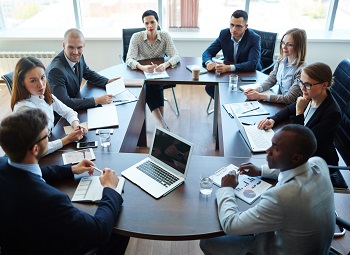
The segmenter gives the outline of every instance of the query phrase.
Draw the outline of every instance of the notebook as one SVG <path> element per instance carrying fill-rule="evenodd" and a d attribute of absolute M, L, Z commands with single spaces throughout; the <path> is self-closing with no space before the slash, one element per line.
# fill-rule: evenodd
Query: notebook
<path fill-rule="evenodd" d="M 260 179 L 260 177 L 252 177 L 242 174 L 244 175 L 238 175 L 238 179 L 239 183 L 237 187 L 234 190 L 235 195 L 246 203 L 251 204 L 256 200 L 268 189 L 272 186 L 272 185 Z M 232 164 L 229 165 L 218 170 L 211 176 L 215 185 L 221 188 L 221 181 L 222 177 L 231 172 L 236 172 L 238 169 L 238 167 Z"/>
<path fill-rule="evenodd" d="M 66 152 L 62 154 L 63 162 L 65 165 L 68 164 L 74 164 L 78 163 L 84 159 L 95 160 L 96 158 L 94 152 L 92 148 L 87 148 L 85 149 L 75 151 L 67 152 Z"/>
<path fill-rule="evenodd" d="M 239 117 L 243 117 L 261 115 L 269 114 L 269 112 L 257 101 L 246 101 L 248 102 L 238 103 L 232 103 L 224 104 L 223 106 L 231 118 L 233 118 L 233 112 Z"/>
<path fill-rule="evenodd" d="M 73 203 L 74 202 L 98 202 L 101 200 L 103 191 L 103 186 L 102 186 L 98 176 L 89 176 L 87 177 L 82 177 L 80 181 L 72 198 Z M 118 177 L 119 179 L 118 186 L 114 189 L 120 194 L 122 194 L 123 187 L 126 180 L 122 177 Z"/>
<path fill-rule="evenodd" d="M 110 83 L 107 83 L 106 86 L 106 93 L 115 96 L 125 91 L 126 90 L 125 88 L 124 79 L 122 78 L 120 78 Z"/>
<path fill-rule="evenodd" d="M 101 107 L 91 108 L 87 109 L 88 126 L 89 130 L 100 128 L 115 127 L 119 125 L 118 119 L 117 110 L 116 106 L 112 105 L 111 106 L 105 107 Z"/>
<path fill-rule="evenodd" d="M 275 132 L 271 129 L 267 130 L 268 131 L 262 130 L 257 128 L 257 125 L 243 125 L 239 118 L 237 116 L 234 111 L 232 113 L 238 128 L 244 139 L 250 148 L 252 152 L 265 152 L 271 145 L 272 144 L 271 140 Z"/>
<path fill-rule="evenodd" d="M 204 74 L 208 72 L 206 68 L 202 67 L 200 67 L 200 74 Z M 187 65 L 186 68 L 190 71 L 192 72 L 192 66 L 194 65 Z"/>
<path fill-rule="evenodd" d="M 135 184 L 155 198 L 159 198 L 166 195 L 183 183 L 187 175 L 189 165 L 193 148 L 193 144 L 178 136 L 160 127 L 156 127 L 154 134 L 152 143 L 148 157 L 120 173 L 126 178 Z"/>

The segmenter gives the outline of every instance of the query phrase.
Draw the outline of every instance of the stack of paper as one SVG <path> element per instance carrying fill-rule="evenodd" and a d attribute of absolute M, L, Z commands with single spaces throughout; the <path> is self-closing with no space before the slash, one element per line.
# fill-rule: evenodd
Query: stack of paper
<path fill-rule="evenodd" d="M 233 118 L 233 112 L 235 113 L 237 117 L 253 116 L 260 115 L 269 114 L 263 106 L 257 101 L 247 101 L 249 102 L 224 104 L 223 106 L 231 118 Z"/>

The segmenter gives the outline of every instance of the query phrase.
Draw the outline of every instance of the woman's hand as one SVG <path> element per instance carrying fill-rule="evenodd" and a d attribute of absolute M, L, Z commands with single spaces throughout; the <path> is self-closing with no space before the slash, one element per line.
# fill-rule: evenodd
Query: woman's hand
<path fill-rule="evenodd" d="M 252 100 L 261 100 L 261 94 L 259 93 L 254 89 L 250 89 L 252 88 L 248 89 L 244 91 L 244 95 L 246 95 L 247 99 Z"/>
<path fill-rule="evenodd" d="M 268 130 L 269 129 L 273 128 L 273 127 L 275 123 L 276 122 L 272 119 L 265 119 L 261 121 L 260 121 L 257 127 L 260 129 Z"/>
<path fill-rule="evenodd" d="M 303 114 L 307 106 L 310 101 L 310 100 L 305 98 L 301 96 L 297 98 L 296 105 L 296 115 L 298 115 Z"/>

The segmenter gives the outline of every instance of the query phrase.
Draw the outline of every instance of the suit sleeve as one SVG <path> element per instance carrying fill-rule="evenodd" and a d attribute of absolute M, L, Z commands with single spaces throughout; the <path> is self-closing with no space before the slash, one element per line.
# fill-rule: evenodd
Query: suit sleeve
<path fill-rule="evenodd" d="M 68 81 L 65 76 L 64 72 L 58 68 L 52 68 L 49 72 L 48 74 L 51 91 L 58 99 L 66 105 L 74 110 L 79 110 L 84 109 L 96 107 L 95 102 L 93 97 L 85 98 L 72 98 L 68 95 L 67 88 Z"/>
<path fill-rule="evenodd" d="M 52 183 L 56 181 L 72 178 L 73 178 L 72 168 L 72 164 L 66 164 L 68 165 L 56 166 L 47 166 L 41 167 L 42 175 L 43 179 L 48 183 Z"/>
<path fill-rule="evenodd" d="M 83 69 L 83 78 L 93 85 L 104 88 L 107 83 L 109 79 L 101 75 L 96 72 L 91 70 L 86 64 L 84 60 Z"/>
<path fill-rule="evenodd" d="M 247 61 L 242 62 L 235 64 L 236 71 L 239 72 L 249 72 L 257 70 L 257 69 L 260 70 L 261 47 L 261 40 L 260 36 L 249 36 L 251 37 L 247 38 L 248 41 L 245 47 L 247 47 L 250 49 L 244 49 L 244 54 L 248 54 Z"/>
<path fill-rule="evenodd" d="M 296 102 L 295 102 L 291 104 L 286 106 L 286 107 L 281 110 L 274 115 L 269 118 L 273 119 L 275 122 L 275 124 L 278 124 L 282 122 L 290 119 L 290 117 L 296 114 Z"/>
<path fill-rule="evenodd" d="M 220 36 L 221 36 L 221 32 L 220 35 L 207 49 L 206 49 L 202 55 L 202 63 L 203 67 L 205 67 L 205 63 L 210 60 L 212 60 L 212 57 L 215 57 L 216 55 L 222 48 Z"/>

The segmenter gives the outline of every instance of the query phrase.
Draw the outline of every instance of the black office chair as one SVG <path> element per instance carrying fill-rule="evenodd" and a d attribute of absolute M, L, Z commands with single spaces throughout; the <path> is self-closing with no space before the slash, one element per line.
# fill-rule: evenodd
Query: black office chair
<path fill-rule="evenodd" d="M 131 38 L 133 34 L 137 32 L 143 31 L 146 29 L 144 28 L 129 28 L 127 29 L 122 29 L 123 51 L 123 55 L 119 55 L 120 59 L 122 63 L 125 63 L 128 51 Z M 171 88 L 175 106 L 175 108 L 166 97 L 164 100 L 168 102 L 170 107 L 177 117 L 178 115 L 179 117 L 179 110 L 176 95 L 174 89 L 175 86 L 176 88 L 176 85 L 165 85 L 167 84 L 163 85 L 163 89 L 166 89 Z M 158 30 L 160 30 L 160 28 L 158 25 Z"/>
<path fill-rule="evenodd" d="M 349 132 L 350 128 L 350 65 L 350 59 L 345 59 L 340 62 L 333 74 L 333 80 L 334 82 L 330 89 L 331 93 L 335 100 L 338 104 L 342 112 L 341 121 L 339 126 L 336 132 L 334 143 L 340 155 L 344 161 L 347 166 L 341 166 L 337 167 L 333 166 L 329 166 L 329 168 L 338 170 L 331 176 L 332 182 L 336 192 L 343 192 L 348 193 L 349 191 L 348 186 L 343 178 L 339 169 L 344 170 L 350 170 L 350 136 Z"/>
<path fill-rule="evenodd" d="M 13 70 L 12 72 L 2 75 L 1 77 L 5 82 L 7 85 L 8 89 L 11 95 L 12 94 L 12 90 L 13 76 L 13 72 L 14 74 Z"/>

